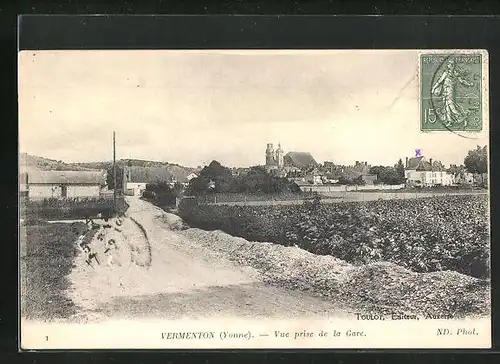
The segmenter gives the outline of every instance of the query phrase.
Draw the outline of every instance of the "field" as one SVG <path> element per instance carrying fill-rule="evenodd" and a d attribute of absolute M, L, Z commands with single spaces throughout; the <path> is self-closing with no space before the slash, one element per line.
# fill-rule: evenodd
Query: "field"
<path fill-rule="evenodd" d="M 73 303 L 66 295 L 65 291 L 70 286 L 67 276 L 71 271 L 77 252 L 74 242 L 83 231 L 85 225 L 81 223 L 65 224 L 67 223 L 50 224 L 41 222 L 34 225 L 21 225 L 20 244 L 21 284 L 21 313 L 23 317 L 37 319 L 48 320 L 68 317 L 76 312 L 76 308 Z M 88 240 L 92 238 L 91 233 L 84 239 Z"/>
<path fill-rule="evenodd" d="M 198 204 L 192 201 L 181 204 L 179 214 L 189 225 L 207 230 L 219 230 L 254 241 L 265 241 L 290 246 L 297 246 L 316 254 L 331 255 L 352 263 L 363 264 L 387 260 L 417 272 L 427 272 L 450 270 L 476 277 L 485 278 L 489 276 L 489 250 L 488 201 L 487 196 L 462 194 L 408 199 L 387 199 L 350 203 L 342 201 L 334 204 L 307 201 L 301 204 L 289 205 L 258 206 Z"/>

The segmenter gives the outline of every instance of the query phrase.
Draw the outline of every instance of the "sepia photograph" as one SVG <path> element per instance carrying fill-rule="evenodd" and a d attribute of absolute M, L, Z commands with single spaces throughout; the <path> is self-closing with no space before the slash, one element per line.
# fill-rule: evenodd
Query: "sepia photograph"
<path fill-rule="evenodd" d="M 19 52 L 19 272 L 21 349 L 116 349 L 487 348 L 491 347 L 488 52 L 484 50 L 48 50 Z"/>

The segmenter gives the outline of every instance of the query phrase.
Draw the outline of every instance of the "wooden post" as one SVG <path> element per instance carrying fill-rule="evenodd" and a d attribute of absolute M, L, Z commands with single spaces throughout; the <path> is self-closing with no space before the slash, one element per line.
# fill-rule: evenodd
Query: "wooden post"
<path fill-rule="evenodd" d="M 113 193 L 113 205 L 115 213 L 117 212 L 117 184 L 116 165 L 116 146 L 115 137 L 115 133 L 113 130 L 113 182 L 114 186 Z"/>

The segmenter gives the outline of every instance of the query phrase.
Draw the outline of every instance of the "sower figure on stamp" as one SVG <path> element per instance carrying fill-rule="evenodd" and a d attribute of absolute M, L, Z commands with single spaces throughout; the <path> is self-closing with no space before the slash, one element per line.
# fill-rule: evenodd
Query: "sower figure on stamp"
<path fill-rule="evenodd" d="M 441 116 L 446 126 L 448 126 L 454 123 L 459 123 L 464 122 L 467 127 L 467 112 L 461 105 L 456 102 L 456 93 L 457 81 L 467 87 L 472 87 L 473 83 L 469 82 L 462 78 L 462 76 L 456 67 L 455 61 L 451 58 L 446 65 L 446 69 L 436 83 L 432 87 L 431 93 L 436 96 L 441 97 L 443 102 L 443 111 Z"/>

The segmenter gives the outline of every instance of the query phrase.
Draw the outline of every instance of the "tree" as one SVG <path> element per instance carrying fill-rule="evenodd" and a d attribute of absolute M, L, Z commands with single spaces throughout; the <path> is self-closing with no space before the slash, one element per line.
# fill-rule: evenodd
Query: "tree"
<path fill-rule="evenodd" d="M 263 166 L 254 166 L 244 175 L 236 179 L 233 184 L 233 188 L 235 192 L 240 192 L 256 193 L 267 192 L 271 177 Z"/>
<path fill-rule="evenodd" d="M 293 182 L 291 182 L 286 178 L 275 176 L 267 172 L 263 166 L 253 166 L 248 172 L 233 179 L 229 192 L 252 193 L 270 193 L 293 192 L 297 192 L 301 189 Z"/>
<path fill-rule="evenodd" d="M 202 169 L 199 176 L 191 180 L 187 189 L 186 193 L 194 196 L 209 193 L 266 193 L 297 192 L 301 189 L 294 183 L 285 178 L 272 175 L 267 172 L 264 167 L 260 166 L 251 167 L 247 173 L 236 176 L 233 176 L 229 168 L 223 166 L 218 162 L 214 161 L 208 166 Z M 215 184 L 215 188 L 210 188 L 211 181 Z"/>
<path fill-rule="evenodd" d="M 398 175 L 402 182 L 405 178 L 405 167 L 401 158 L 400 158 L 397 163 L 395 167 L 395 169 Z"/>
<path fill-rule="evenodd" d="M 169 206 L 174 205 L 176 201 L 176 197 L 178 197 L 181 191 L 182 185 L 178 186 L 174 185 L 174 187 L 170 187 L 169 183 L 165 182 L 157 182 L 155 183 L 148 183 L 146 186 L 146 190 L 148 197 L 153 198 L 155 202 L 161 206 Z"/>
<path fill-rule="evenodd" d="M 184 190 L 184 187 L 182 183 L 176 182 L 173 187 L 173 193 L 174 193 L 176 197 L 180 197 L 182 194 Z"/>
<path fill-rule="evenodd" d="M 351 185 L 353 184 L 353 180 L 344 176 L 340 176 L 338 180 L 338 184 L 345 185 Z"/>
<path fill-rule="evenodd" d="M 214 180 L 226 180 L 231 178 L 232 174 L 230 169 L 221 165 L 219 162 L 214 160 L 209 165 L 204 167 L 200 173 L 200 177 L 201 176 Z"/>
<path fill-rule="evenodd" d="M 438 171 L 444 171 L 446 169 L 444 165 L 441 161 L 435 160 L 434 162 L 433 160 L 432 166 L 433 170 Z"/>
<path fill-rule="evenodd" d="M 367 183 L 363 180 L 362 176 L 359 176 L 354 179 L 353 180 L 353 184 L 356 185 L 364 185 Z"/>
<path fill-rule="evenodd" d="M 194 196 L 202 194 L 207 192 L 208 188 L 209 180 L 201 176 L 200 176 L 190 180 L 189 184 L 186 190 L 186 194 Z"/>
<path fill-rule="evenodd" d="M 191 179 L 191 180 L 186 191 L 188 195 L 198 195 L 210 192 L 227 192 L 232 182 L 233 177 L 230 169 L 221 165 L 219 162 L 214 160 L 209 165 L 204 167 L 196 178 Z M 216 187 L 212 189 L 209 186 L 212 181 Z"/>
<path fill-rule="evenodd" d="M 204 167 L 200 173 L 200 177 L 205 181 L 213 181 L 215 184 L 214 192 L 224 192 L 228 190 L 230 185 L 233 178 L 232 174 L 230 169 L 221 165 L 219 162 L 214 160 L 208 166 Z"/>
<path fill-rule="evenodd" d="M 117 189 L 120 190 L 123 188 L 123 176 L 124 170 L 122 166 L 118 165 L 116 165 L 116 173 Z M 109 189 L 113 190 L 115 188 L 114 185 L 114 181 L 113 166 L 111 165 L 107 170 L 107 177 L 106 181 L 108 188 Z"/>
<path fill-rule="evenodd" d="M 481 182 L 484 183 L 483 175 L 487 172 L 488 167 L 487 146 L 482 147 L 478 146 L 475 150 L 470 150 L 467 155 L 464 159 L 464 163 L 466 170 L 470 173 L 481 176 Z"/>
<path fill-rule="evenodd" d="M 455 164 L 451 164 L 447 171 L 448 172 L 454 175 L 463 175 L 466 171 L 466 170 L 465 166 L 461 165 L 459 166 Z"/>
<path fill-rule="evenodd" d="M 395 185 L 400 184 L 404 182 L 404 173 L 402 178 L 396 169 L 397 168 L 386 166 L 375 166 L 370 168 L 370 174 L 376 174 L 379 182 L 390 185 Z"/>

